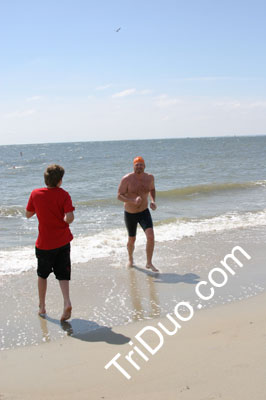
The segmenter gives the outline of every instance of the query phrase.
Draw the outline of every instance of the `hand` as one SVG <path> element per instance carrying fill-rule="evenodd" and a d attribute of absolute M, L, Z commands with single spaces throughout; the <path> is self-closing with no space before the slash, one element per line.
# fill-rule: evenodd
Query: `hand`
<path fill-rule="evenodd" d="M 155 203 L 156 202 L 152 202 L 150 203 L 150 207 L 152 210 L 156 210 L 157 206 Z"/>
<path fill-rule="evenodd" d="M 135 204 L 138 206 L 140 206 L 142 202 L 142 199 L 139 195 L 135 200 Z"/>
<path fill-rule="evenodd" d="M 64 219 L 64 220 L 67 224 L 71 224 L 74 220 L 74 214 L 73 212 L 69 212 L 65 214 Z"/>

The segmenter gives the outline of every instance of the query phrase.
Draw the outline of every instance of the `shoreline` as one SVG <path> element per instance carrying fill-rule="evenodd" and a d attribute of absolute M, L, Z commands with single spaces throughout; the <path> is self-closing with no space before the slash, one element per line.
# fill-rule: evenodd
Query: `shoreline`
<path fill-rule="evenodd" d="M 139 356 L 134 358 L 141 368 L 138 372 L 123 357 L 133 348 L 129 346 L 129 340 L 136 342 L 135 336 L 143 327 L 150 326 L 156 327 L 159 321 L 169 326 L 166 318 L 138 322 L 125 326 L 116 327 L 112 329 L 105 328 L 101 331 L 81 337 L 70 337 L 41 345 L 7 350 L 0 352 L 1 378 L 1 399 L 28 400 L 35 398 L 43 400 L 52 398 L 56 400 L 77 398 L 81 400 L 89 399 L 134 399 L 141 400 L 151 396 L 155 399 L 195 399 L 203 400 L 218 399 L 264 400 L 266 387 L 265 376 L 266 369 L 265 330 L 265 310 L 266 292 L 245 300 L 196 312 L 192 320 L 182 323 L 182 328 L 173 336 L 164 335 L 165 340 L 161 349 L 146 362 Z M 103 368 L 119 351 L 121 355 L 121 363 L 130 373 L 132 377 L 129 381 L 114 367 L 107 371 Z M 150 337 L 149 344 L 154 347 L 158 344 L 158 338 Z"/>
<path fill-rule="evenodd" d="M 195 292 L 196 285 L 203 280 L 208 281 L 208 272 L 215 267 L 221 267 L 220 261 L 238 244 L 251 255 L 251 261 L 239 254 L 239 259 L 243 264 L 243 268 L 234 267 L 235 275 L 228 274 L 228 281 L 224 287 L 216 288 L 213 298 L 203 302 L 203 308 L 209 308 L 254 296 L 266 290 L 266 280 L 264 240 L 264 230 L 255 230 L 236 230 L 232 232 L 201 234 L 196 237 L 189 237 L 177 242 L 157 243 L 154 262 L 161 270 L 160 274 L 151 273 L 144 268 L 145 250 L 143 246 L 136 249 L 136 267 L 132 269 L 125 269 L 126 257 L 119 260 L 110 258 L 96 259 L 86 263 L 72 266 L 71 297 L 73 310 L 70 322 L 74 334 L 82 335 L 103 326 L 108 327 L 121 326 L 140 321 L 163 317 L 169 312 L 173 312 L 175 305 L 181 301 L 189 301 L 195 309 L 199 303 L 199 299 Z M 40 321 L 37 315 L 38 303 L 36 271 L 30 271 L 17 276 L 4 277 L 1 281 L 0 303 L 1 317 L 1 338 L 0 349 L 11 348 L 57 340 L 68 334 L 61 327 L 59 319 L 62 313 L 63 305 L 58 283 L 52 276 L 48 281 L 46 325 Z M 210 285 L 202 290 L 205 294 L 210 290 Z M 223 279 L 218 274 L 217 281 Z"/>

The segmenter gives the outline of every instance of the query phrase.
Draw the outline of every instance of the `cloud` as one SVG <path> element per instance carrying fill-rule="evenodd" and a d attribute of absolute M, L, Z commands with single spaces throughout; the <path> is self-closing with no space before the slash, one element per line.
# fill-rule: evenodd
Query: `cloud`
<path fill-rule="evenodd" d="M 168 115 L 164 115 L 166 116 L 162 117 L 162 121 L 168 121 L 172 118 Z"/>
<path fill-rule="evenodd" d="M 162 95 L 156 97 L 155 100 L 155 105 L 160 108 L 165 108 L 173 106 L 181 102 L 179 99 L 172 97 L 171 97 L 166 94 L 162 94 Z"/>
<path fill-rule="evenodd" d="M 177 93 L 157 92 L 158 96 L 154 90 L 152 95 L 141 96 L 140 92 L 144 85 L 139 90 L 135 90 L 130 98 L 112 99 L 113 89 L 109 96 L 102 96 L 99 102 L 97 96 L 90 101 L 85 102 L 83 96 L 72 101 L 67 101 L 63 98 L 56 98 L 54 102 L 48 101 L 37 108 L 38 103 L 27 103 L 27 106 L 16 103 L 12 107 L 4 102 L 0 103 L 0 132 L 8 132 L 0 138 L 1 144 L 46 142 L 102 140 L 116 140 L 173 137 L 219 136 L 230 135 L 265 134 L 266 120 L 266 97 L 246 97 L 236 96 L 232 97 L 194 96 L 181 96 Z"/>
<path fill-rule="evenodd" d="M 150 94 L 153 92 L 151 90 L 147 89 L 143 90 L 142 90 L 138 93 L 141 95 L 145 95 Z"/>
<path fill-rule="evenodd" d="M 249 108 L 266 108 L 266 102 L 260 101 L 252 103 L 249 104 Z"/>
<path fill-rule="evenodd" d="M 110 84 L 108 84 L 96 87 L 97 92 L 98 91 L 102 91 L 107 89 L 111 87 L 112 86 L 111 82 Z"/>
<path fill-rule="evenodd" d="M 22 111 L 18 111 L 6 114 L 5 115 L 6 118 L 20 118 L 27 117 L 32 115 L 37 111 L 33 109 L 29 109 L 29 110 Z"/>
<path fill-rule="evenodd" d="M 28 102 L 37 101 L 41 99 L 41 96 L 31 96 L 33 97 L 29 97 L 26 99 Z"/>
<path fill-rule="evenodd" d="M 266 108 L 266 101 L 260 101 L 252 102 L 233 100 L 235 101 L 223 101 L 214 103 L 214 106 L 218 108 L 221 108 L 228 111 L 233 110 L 240 109 L 238 110 L 258 109 L 262 109 Z"/>
<path fill-rule="evenodd" d="M 136 89 L 134 88 L 130 89 L 128 89 L 114 94 L 113 93 L 112 98 L 122 98 L 133 94 L 136 93 Z"/>
<path fill-rule="evenodd" d="M 240 102 L 236 100 L 237 101 L 227 101 L 217 102 L 213 105 L 218 108 L 222 108 L 226 110 L 233 110 L 241 108 L 241 104 Z"/>

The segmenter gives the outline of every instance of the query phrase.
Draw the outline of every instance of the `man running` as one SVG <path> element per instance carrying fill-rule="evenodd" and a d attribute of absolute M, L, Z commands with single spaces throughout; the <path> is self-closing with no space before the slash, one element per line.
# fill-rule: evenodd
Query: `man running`
<path fill-rule="evenodd" d="M 153 224 L 150 212 L 148 208 L 148 197 L 149 195 L 151 200 L 150 205 L 151 210 L 156 210 L 157 207 L 155 203 L 155 188 L 153 175 L 144 172 L 145 168 L 145 163 L 143 157 L 136 157 L 133 162 L 134 172 L 128 174 L 123 177 L 119 185 L 117 198 L 124 203 L 124 217 L 126 226 L 128 233 L 128 240 L 127 247 L 129 259 L 128 266 L 133 268 L 134 264 L 133 259 L 134 246 L 136 238 L 137 224 L 139 223 L 144 231 L 147 239 L 146 248 L 147 261 L 146 268 L 151 269 L 154 273 L 159 271 L 152 265 L 152 259 L 154 247 L 154 237 Z"/>

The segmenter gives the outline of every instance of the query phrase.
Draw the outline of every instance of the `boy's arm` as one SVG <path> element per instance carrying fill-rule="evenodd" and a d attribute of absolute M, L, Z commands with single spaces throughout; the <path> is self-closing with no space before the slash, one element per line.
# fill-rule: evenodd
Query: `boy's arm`
<path fill-rule="evenodd" d="M 33 199 L 32 192 L 29 198 L 27 206 L 26 205 L 25 215 L 27 219 L 31 218 L 35 213 L 35 209 Z"/>
<path fill-rule="evenodd" d="M 73 212 L 69 212 L 65 214 L 64 219 L 64 220 L 67 224 L 71 224 L 74 220 L 74 214 Z"/>
<path fill-rule="evenodd" d="M 26 219 L 27 217 L 28 219 L 32 217 L 35 213 L 35 212 L 30 211 L 26 210 L 25 215 L 26 215 Z"/>
<path fill-rule="evenodd" d="M 63 206 L 64 212 L 64 220 L 67 224 L 71 224 L 74 220 L 74 215 L 73 211 L 75 210 L 75 207 L 73 206 L 71 198 L 68 192 L 64 192 L 65 194 L 64 202 Z"/>

